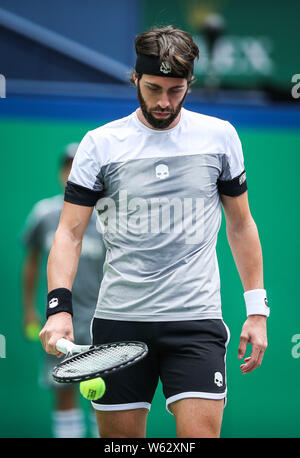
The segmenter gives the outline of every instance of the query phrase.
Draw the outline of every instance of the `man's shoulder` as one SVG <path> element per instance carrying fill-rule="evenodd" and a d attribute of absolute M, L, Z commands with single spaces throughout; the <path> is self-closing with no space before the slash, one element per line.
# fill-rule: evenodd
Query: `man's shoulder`
<path fill-rule="evenodd" d="M 199 127 L 221 130 L 227 129 L 225 127 L 229 124 L 227 120 L 222 119 L 216 116 L 208 115 L 203 113 L 197 112 L 190 110 L 184 109 L 184 114 L 189 123 L 194 124 Z"/>
<path fill-rule="evenodd" d="M 214 144 L 219 146 L 220 152 L 226 149 L 227 138 L 231 128 L 231 124 L 226 120 L 222 119 L 218 117 L 205 114 L 188 110 L 185 110 L 184 115 L 186 133 L 187 131 L 192 138 L 203 138 L 206 142 L 210 142 Z"/>
<path fill-rule="evenodd" d="M 89 134 L 95 139 L 102 138 L 100 137 L 104 138 L 107 136 L 112 136 L 120 134 L 123 132 L 127 132 L 133 124 L 132 121 L 134 114 L 135 113 L 132 113 L 124 117 L 111 121 L 100 126 L 94 129 L 89 131 Z"/>

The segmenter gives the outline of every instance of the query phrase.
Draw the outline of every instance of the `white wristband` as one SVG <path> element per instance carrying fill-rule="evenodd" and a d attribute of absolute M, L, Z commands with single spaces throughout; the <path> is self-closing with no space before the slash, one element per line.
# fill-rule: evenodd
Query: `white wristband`
<path fill-rule="evenodd" d="M 266 290 L 262 289 L 254 289 L 256 290 L 251 290 L 247 291 L 244 293 L 244 297 L 246 305 L 247 316 L 252 315 L 263 315 L 268 317 L 270 313 L 270 308 L 269 308 L 267 299 L 266 294 Z"/>

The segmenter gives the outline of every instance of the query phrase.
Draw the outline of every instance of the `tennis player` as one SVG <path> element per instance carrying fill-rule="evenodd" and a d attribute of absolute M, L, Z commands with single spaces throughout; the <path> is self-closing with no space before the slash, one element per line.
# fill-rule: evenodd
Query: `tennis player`
<path fill-rule="evenodd" d="M 139 108 L 128 116 L 88 132 L 83 139 L 76 154 L 66 189 L 62 218 L 54 240 L 48 263 L 49 301 L 55 298 L 60 302 L 56 310 L 47 309 L 48 320 L 40 335 L 46 352 L 57 354 L 55 344 L 59 337 L 73 338 L 71 291 L 79 257 L 81 240 L 95 206 L 107 247 L 104 276 L 92 325 L 93 340 L 95 344 L 118 340 L 142 340 L 149 346 L 149 356 L 128 370 L 108 377 L 106 394 L 92 405 L 96 410 L 101 437 L 145 437 L 148 411 L 160 376 L 168 411 L 174 415 L 178 437 L 219 437 L 227 391 L 225 362 L 230 333 L 222 318 L 218 264 L 216 254 L 217 237 L 221 222 L 221 204 L 226 215 L 228 239 L 244 289 L 247 317 L 243 326 L 238 354 L 244 360 L 247 344 L 251 344 L 251 356 L 243 361 L 241 371 L 248 374 L 260 365 L 267 345 L 266 320 L 269 313 L 263 281 L 262 252 L 257 228 L 249 210 L 245 169 L 241 144 L 235 128 L 227 121 L 193 112 L 182 107 L 193 79 L 193 65 L 199 50 L 189 34 L 171 26 L 151 30 L 136 37 L 135 44 L 137 59 L 131 81 L 136 85 Z"/>
<path fill-rule="evenodd" d="M 55 232 L 57 228 L 64 201 L 63 194 L 42 200 L 36 203 L 28 218 L 23 234 L 23 239 L 26 249 L 26 255 L 24 260 L 22 285 L 23 291 L 23 304 L 24 330 L 29 325 L 38 325 L 40 320 L 37 297 L 39 286 L 39 278 L 46 278 L 46 265 Z M 92 215 L 84 237 L 80 260 L 76 277 L 73 287 L 74 311 L 74 331 L 77 342 L 84 344 L 90 344 L 90 325 L 97 300 L 99 284 L 102 278 L 103 263 L 105 258 L 105 250 L 101 235 L 96 228 L 96 216 L 94 211 Z M 63 385 L 55 382 L 51 375 L 53 367 L 57 364 L 57 358 L 53 355 L 46 355 L 41 374 L 41 382 L 42 386 L 49 388 L 54 392 L 54 405 L 52 415 L 52 429 L 54 437 L 82 437 L 86 436 L 84 416 L 78 402 L 78 387 L 74 385 Z M 59 170 L 59 179 L 64 189 L 71 169 L 74 156 L 79 143 L 72 143 L 65 146 Z M 91 412 L 91 430 L 94 435 L 97 428 L 94 412 Z"/>

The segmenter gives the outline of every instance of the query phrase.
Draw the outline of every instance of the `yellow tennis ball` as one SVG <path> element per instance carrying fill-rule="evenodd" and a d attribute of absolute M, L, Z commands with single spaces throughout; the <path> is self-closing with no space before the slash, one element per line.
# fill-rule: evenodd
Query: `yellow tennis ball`
<path fill-rule="evenodd" d="M 104 380 L 99 377 L 97 378 L 81 382 L 80 385 L 80 393 L 81 393 L 83 397 L 89 400 L 95 400 L 100 398 L 104 395 L 106 388 Z"/>
<path fill-rule="evenodd" d="M 27 339 L 33 341 L 38 341 L 39 339 L 39 333 L 41 329 L 41 328 L 40 324 L 32 322 L 27 325 L 25 329 L 25 334 Z"/>

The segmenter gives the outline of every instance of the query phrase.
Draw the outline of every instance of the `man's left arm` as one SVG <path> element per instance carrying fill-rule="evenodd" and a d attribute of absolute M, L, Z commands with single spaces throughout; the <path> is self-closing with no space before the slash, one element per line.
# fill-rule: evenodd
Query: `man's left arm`
<path fill-rule="evenodd" d="M 238 359 L 244 359 L 248 343 L 252 345 L 251 357 L 246 358 L 241 366 L 242 373 L 248 373 L 260 366 L 267 346 L 267 330 L 266 322 L 269 309 L 265 300 L 265 293 L 263 281 L 263 262 L 262 251 L 257 227 L 252 217 L 249 206 L 248 199 L 248 193 L 244 192 L 242 195 L 232 197 L 225 195 L 220 195 L 224 210 L 226 221 L 226 227 L 227 237 L 240 278 L 243 285 L 247 311 L 247 319 L 243 326 L 240 338 L 240 343 L 238 351 Z"/>

